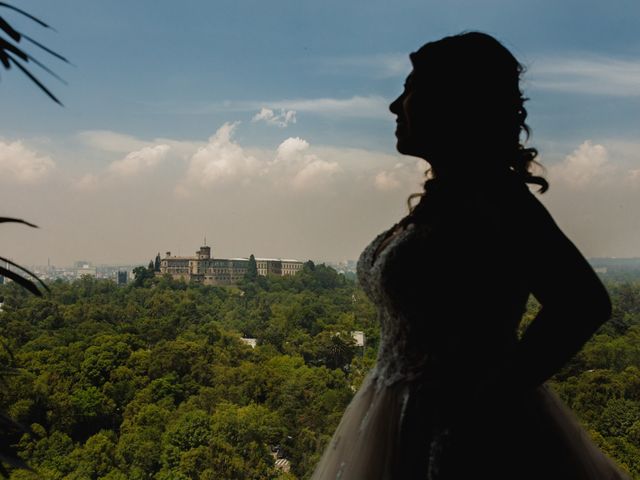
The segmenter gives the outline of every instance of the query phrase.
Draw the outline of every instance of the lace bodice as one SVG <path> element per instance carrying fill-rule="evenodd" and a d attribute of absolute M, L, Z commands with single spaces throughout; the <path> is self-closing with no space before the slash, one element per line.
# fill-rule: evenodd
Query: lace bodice
<path fill-rule="evenodd" d="M 411 223 L 403 221 L 377 236 L 363 251 L 357 265 L 359 282 L 367 295 L 377 306 L 381 335 L 376 371 L 378 384 L 387 386 L 399 381 L 452 382 L 459 370 L 468 370 L 471 363 L 484 373 L 501 363 L 516 342 L 516 332 L 528 295 L 527 282 L 511 269 L 509 240 L 500 229 L 506 222 L 483 199 L 474 198 L 459 204 L 435 196 L 431 201 L 436 214 L 428 214 L 422 221 Z M 440 220 L 454 218 L 453 222 Z"/>
<path fill-rule="evenodd" d="M 409 239 L 415 232 L 416 224 L 411 224 L 402 230 L 394 234 L 388 243 L 380 250 L 381 245 L 397 227 L 397 225 L 377 236 L 362 253 L 359 259 L 357 267 L 359 281 L 365 292 L 378 308 L 378 319 L 381 330 L 381 343 L 376 368 L 382 383 L 389 385 L 401 380 L 415 378 L 422 373 L 428 360 L 428 352 L 416 345 L 417 337 L 412 340 L 411 329 L 411 319 L 406 317 L 402 311 L 397 311 L 388 295 L 382 272 L 401 244 Z"/>

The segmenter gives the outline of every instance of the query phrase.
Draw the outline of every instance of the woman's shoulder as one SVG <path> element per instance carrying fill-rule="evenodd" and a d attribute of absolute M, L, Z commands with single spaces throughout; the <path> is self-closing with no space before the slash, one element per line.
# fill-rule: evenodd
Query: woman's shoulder
<path fill-rule="evenodd" d="M 549 212 L 525 182 L 513 175 L 494 182 L 470 184 L 445 182 L 434 179 L 425 185 L 425 191 L 420 200 L 411 213 L 400 221 L 400 225 L 414 224 L 415 228 L 414 236 L 433 235 L 456 238 L 462 240 L 480 236 L 487 237 L 505 235 L 530 235 L 532 230 L 549 230 L 558 228 Z"/>
<path fill-rule="evenodd" d="M 550 213 L 540 199 L 537 194 L 532 192 L 527 185 L 516 193 L 506 204 L 510 211 L 513 218 L 518 220 L 516 223 L 532 233 L 539 229 L 546 230 L 552 229 L 557 230 L 559 229 L 555 221 Z"/>

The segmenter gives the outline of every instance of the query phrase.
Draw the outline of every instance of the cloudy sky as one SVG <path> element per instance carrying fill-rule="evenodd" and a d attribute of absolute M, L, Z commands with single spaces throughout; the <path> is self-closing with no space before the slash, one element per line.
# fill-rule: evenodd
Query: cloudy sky
<path fill-rule="evenodd" d="M 41 229 L 2 225 L 0 252 L 26 265 L 47 264 L 65 265 L 80 259 L 109 264 L 146 262 L 157 252 L 192 253 L 206 237 L 216 256 L 268 256 L 331 261 L 356 258 L 373 236 L 406 214 L 406 195 L 419 190 L 425 162 L 394 153 L 394 119 L 386 107 L 400 92 L 409 67 L 407 54 L 426 42 L 465 30 L 481 30 L 497 36 L 528 68 L 524 84 L 533 135 L 530 144 L 539 148 L 552 188 L 542 199 L 562 227 L 587 256 L 640 256 L 640 4 L 637 0 L 617 1 L 486 0 L 313 1 L 299 0 L 140 1 L 22 0 L 19 6 L 49 22 L 57 31 L 46 30 L 7 10 L 0 11 L 17 28 L 67 56 L 74 65 L 66 65 L 33 48 L 29 49 L 65 79 L 68 86 L 32 67 L 65 105 L 63 109 L 49 100 L 18 71 L 0 72 L 0 215 L 22 217 L 40 225 Z"/>

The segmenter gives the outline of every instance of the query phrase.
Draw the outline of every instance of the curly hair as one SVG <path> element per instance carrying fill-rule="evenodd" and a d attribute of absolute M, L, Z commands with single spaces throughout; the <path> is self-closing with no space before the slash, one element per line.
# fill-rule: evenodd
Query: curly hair
<path fill-rule="evenodd" d="M 523 104 L 529 99 L 524 97 L 520 85 L 520 79 L 526 68 L 497 40 L 488 34 L 473 31 L 447 37 L 426 44 L 409 56 L 413 65 L 413 82 L 419 88 L 438 93 L 436 102 L 441 102 L 441 112 L 447 111 L 454 115 L 464 112 L 464 120 L 472 123 L 471 140 L 489 145 L 497 162 L 507 162 L 485 165 L 487 169 L 507 167 L 526 183 L 540 185 L 539 193 L 544 193 L 550 186 L 545 178 L 532 174 L 533 166 L 543 167 L 535 160 L 539 152 L 535 148 L 524 145 L 532 132 L 526 123 L 527 111 Z M 426 173 L 425 188 L 437 176 L 430 168 Z M 423 194 L 414 194 L 408 198 L 411 209 L 411 200 Z M 524 133 L 524 141 L 520 140 Z"/>

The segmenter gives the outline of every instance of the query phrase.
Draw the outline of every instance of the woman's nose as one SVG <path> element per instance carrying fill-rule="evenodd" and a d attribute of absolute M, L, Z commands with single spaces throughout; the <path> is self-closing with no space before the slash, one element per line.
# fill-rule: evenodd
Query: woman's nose
<path fill-rule="evenodd" d="M 389 106 L 389 110 L 394 114 L 399 115 L 399 109 L 401 102 L 401 97 L 403 96 L 400 96 L 394 100 Z"/>

